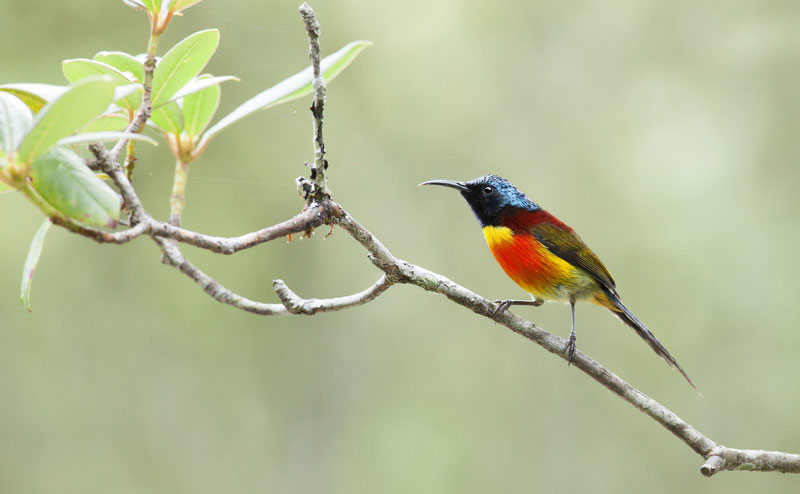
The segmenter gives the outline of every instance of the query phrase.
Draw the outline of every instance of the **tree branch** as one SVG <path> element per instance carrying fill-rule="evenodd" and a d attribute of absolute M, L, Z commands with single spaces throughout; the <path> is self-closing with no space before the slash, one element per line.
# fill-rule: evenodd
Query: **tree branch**
<path fill-rule="evenodd" d="M 136 223 L 147 222 L 149 216 L 145 211 L 143 206 L 133 186 L 113 154 L 100 144 L 93 144 L 88 147 L 96 158 L 95 163 L 97 167 L 108 175 L 119 189 L 125 206 L 131 211 L 131 217 L 132 223 Z"/>
<path fill-rule="evenodd" d="M 718 446 L 711 451 L 705 463 L 701 468 L 701 472 L 704 476 L 709 477 L 720 471 L 729 470 L 763 471 L 761 472 L 774 471 L 788 473 L 800 473 L 800 455 L 774 451 L 752 450 L 743 450 Z"/>
<path fill-rule="evenodd" d="M 338 310 L 365 304 L 376 298 L 394 284 L 384 273 L 374 284 L 361 292 L 352 295 L 329 299 L 303 299 L 296 295 L 281 279 L 273 280 L 273 288 L 284 306 L 293 314 L 313 315 L 317 313 Z"/>
<path fill-rule="evenodd" d="M 325 157 L 325 146 L 323 138 L 323 123 L 324 107 L 326 96 L 326 84 L 320 68 L 321 52 L 319 43 L 320 27 L 313 10 L 306 2 L 298 8 L 305 25 L 309 41 L 309 56 L 312 62 L 314 98 L 310 109 L 313 116 L 313 140 L 315 156 L 315 164 L 311 165 L 310 184 L 303 178 L 298 178 L 298 184 L 308 201 L 318 201 L 329 199 L 331 194 L 327 184 L 327 175 L 328 163 Z"/>
<path fill-rule="evenodd" d="M 63 227 L 70 231 L 94 240 L 99 243 L 124 244 L 149 231 L 150 224 L 146 222 L 142 222 L 127 230 L 116 232 L 111 232 L 83 226 L 68 219 L 60 215 L 52 215 L 50 219 L 53 224 Z"/>
<path fill-rule="evenodd" d="M 163 258 L 165 262 L 177 268 L 201 286 L 206 293 L 219 302 L 224 303 L 245 311 L 261 315 L 287 315 L 291 313 L 283 304 L 269 304 L 254 301 L 239 295 L 226 288 L 213 278 L 206 274 L 184 258 L 177 246 L 172 242 L 166 239 L 158 237 L 153 237 L 154 241 L 159 245 L 163 253 Z"/>
<path fill-rule="evenodd" d="M 393 284 L 385 274 L 379 280 L 364 291 L 352 295 L 328 299 L 303 299 L 298 296 L 281 280 L 273 280 L 273 288 L 283 304 L 272 304 L 257 302 L 234 293 L 209 276 L 185 259 L 175 244 L 163 238 L 153 237 L 154 241 L 161 247 L 165 260 L 199 284 L 211 297 L 218 301 L 245 311 L 261 315 L 279 315 L 300 314 L 311 315 L 322 312 L 328 312 L 340 310 L 364 304 L 376 298 Z"/>
<path fill-rule="evenodd" d="M 160 35 L 155 29 L 151 29 L 144 65 L 143 95 L 140 107 L 125 132 L 130 133 L 138 133 L 143 129 L 145 124 L 150 117 L 152 112 L 152 103 L 151 98 L 152 84 L 156 62 L 156 52 Z M 120 139 L 111 150 L 109 154 L 109 161 L 116 162 L 122 150 L 130 140 L 126 139 Z M 131 165 L 133 162 L 132 157 L 128 156 L 131 161 Z"/>
<path fill-rule="evenodd" d="M 789 473 L 800 473 L 800 455 L 781 452 L 733 449 L 718 444 L 700 432 L 666 407 L 640 391 L 582 352 L 577 349 L 572 364 L 593 379 L 653 419 L 707 460 L 700 470 L 703 475 L 710 476 L 722 470 L 775 471 Z M 552 334 L 534 324 L 507 311 L 494 313 L 494 303 L 436 273 L 394 257 L 376 237 L 348 214 L 339 207 L 336 211 L 340 225 L 370 253 L 372 262 L 398 282 L 412 284 L 432 292 L 438 293 L 484 317 L 490 318 L 536 343 L 548 351 L 567 361 L 563 351 L 567 340 Z"/>
<path fill-rule="evenodd" d="M 313 229 L 327 222 L 329 216 L 328 203 L 324 202 L 309 206 L 293 217 L 285 221 L 259 230 L 235 237 L 220 237 L 207 235 L 177 227 L 173 225 L 155 220 L 151 218 L 151 231 L 153 235 L 167 238 L 222 254 L 233 254 L 239 251 L 279 238 L 298 233 L 306 233 L 310 234 Z"/>

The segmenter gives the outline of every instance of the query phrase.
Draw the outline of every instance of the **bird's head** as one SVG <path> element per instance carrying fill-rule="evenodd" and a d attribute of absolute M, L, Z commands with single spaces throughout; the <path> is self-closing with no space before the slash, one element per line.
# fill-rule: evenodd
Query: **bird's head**
<path fill-rule="evenodd" d="M 482 226 L 494 226 L 498 225 L 501 213 L 511 210 L 537 211 L 540 207 L 530 200 L 508 180 L 495 175 L 486 175 L 467 182 L 447 180 L 433 180 L 424 182 L 418 185 L 439 185 L 453 188 L 459 191 L 468 203 Z"/>

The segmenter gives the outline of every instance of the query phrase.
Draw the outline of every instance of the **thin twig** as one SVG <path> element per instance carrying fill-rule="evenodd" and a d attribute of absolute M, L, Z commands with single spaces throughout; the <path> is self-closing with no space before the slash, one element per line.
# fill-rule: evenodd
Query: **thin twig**
<path fill-rule="evenodd" d="M 96 163 L 100 170 L 106 173 L 118 187 L 122 196 L 124 203 L 132 214 L 132 223 L 147 222 L 148 216 L 133 186 L 123 170 L 112 154 L 104 146 L 97 144 L 89 145 L 90 150 L 96 156 Z"/>
<path fill-rule="evenodd" d="M 163 253 L 165 261 L 177 268 L 202 287 L 205 292 L 218 301 L 248 312 L 263 315 L 288 315 L 292 313 L 282 304 L 270 304 L 257 302 L 236 294 L 186 260 L 178 248 L 172 241 L 158 237 L 153 237 L 154 241 L 159 245 Z"/>
<path fill-rule="evenodd" d="M 394 284 L 384 273 L 374 284 L 361 292 L 352 295 L 328 299 L 302 299 L 291 290 L 283 281 L 278 279 L 273 281 L 273 288 L 284 306 L 293 314 L 313 315 L 317 313 L 343 309 L 365 304 L 376 298 Z"/>
<path fill-rule="evenodd" d="M 152 114 L 152 103 L 151 98 L 152 88 L 152 84 L 156 62 L 156 54 L 159 38 L 159 33 L 151 30 L 144 66 L 143 94 L 141 104 L 133 119 L 125 131 L 127 133 L 138 133 L 143 129 L 145 124 Z M 122 150 L 128 143 L 129 139 L 120 139 L 111 150 L 109 153 L 109 161 L 116 162 Z"/>
<path fill-rule="evenodd" d="M 169 224 L 176 226 L 180 226 L 183 212 L 186 202 L 186 190 L 188 178 L 190 162 L 182 158 L 176 159 L 173 184 L 170 200 L 170 211 Z"/>
<path fill-rule="evenodd" d="M 323 136 L 323 126 L 324 108 L 326 97 L 326 84 L 320 68 L 321 52 L 319 43 L 320 27 L 313 10 L 306 2 L 298 8 L 305 25 L 309 41 L 309 56 L 312 62 L 314 98 L 310 109 L 313 116 L 313 140 L 315 157 L 310 176 L 313 186 L 307 195 L 309 201 L 318 201 L 330 198 L 331 194 L 327 184 L 327 176 L 328 162 L 325 156 L 326 151 Z M 301 182 L 301 189 L 306 189 Z"/>
<path fill-rule="evenodd" d="M 87 227 L 74 222 L 59 215 L 52 215 L 50 218 L 53 224 L 64 227 L 68 230 L 94 240 L 99 243 L 124 244 L 148 232 L 150 225 L 148 222 L 141 222 L 129 229 L 117 232 L 111 232 Z"/>
<path fill-rule="evenodd" d="M 295 216 L 285 221 L 259 230 L 235 237 L 219 237 L 207 235 L 177 227 L 163 222 L 152 220 L 151 231 L 153 235 L 167 238 L 222 254 L 232 254 L 275 239 L 298 233 L 309 233 L 315 228 L 328 221 L 328 203 L 324 202 L 309 206 Z"/>
<path fill-rule="evenodd" d="M 155 241 L 161 248 L 167 262 L 178 269 L 202 287 L 204 291 L 216 300 L 242 310 L 261 315 L 281 315 L 300 314 L 311 315 L 322 312 L 337 311 L 364 304 L 376 298 L 393 284 L 385 274 L 379 280 L 364 291 L 352 295 L 327 299 L 303 299 L 298 296 L 281 280 L 273 280 L 273 288 L 283 303 L 277 304 L 261 303 L 236 294 L 202 271 L 185 259 L 178 248 L 171 241 L 161 238 L 153 237 Z"/>
<path fill-rule="evenodd" d="M 705 476 L 709 477 L 720 471 L 729 470 L 762 471 L 762 472 L 773 471 L 788 473 L 800 473 L 800 455 L 774 451 L 752 450 L 745 450 L 718 446 L 710 453 L 700 471 Z"/>

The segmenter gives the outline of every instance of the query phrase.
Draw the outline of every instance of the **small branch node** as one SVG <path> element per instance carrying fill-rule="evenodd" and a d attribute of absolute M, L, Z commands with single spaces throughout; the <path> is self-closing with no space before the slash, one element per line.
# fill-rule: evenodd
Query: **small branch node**
<path fill-rule="evenodd" d="M 703 465 L 700 470 L 701 474 L 707 477 L 710 477 L 716 473 L 723 470 L 725 466 L 725 459 L 717 453 L 713 452 L 706 458 L 706 461 Z"/>
<path fill-rule="evenodd" d="M 289 312 L 293 314 L 300 314 L 311 315 L 315 312 L 309 308 L 304 300 L 302 299 L 287 286 L 283 280 L 279 279 L 275 279 L 272 284 L 273 289 L 283 305 L 284 305 Z"/>

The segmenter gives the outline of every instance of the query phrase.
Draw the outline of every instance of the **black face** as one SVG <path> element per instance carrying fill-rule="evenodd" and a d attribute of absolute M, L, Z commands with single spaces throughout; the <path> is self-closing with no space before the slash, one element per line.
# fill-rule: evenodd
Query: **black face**
<path fill-rule="evenodd" d="M 450 187 L 459 190 L 470 206 L 482 226 L 498 226 L 500 214 L 505 210 L 509 208 L 533 211 L 539 209 L 538 205 L 529 200 L 526 196 L 507 180 L 494 175 L 486 175 L 468 182 L 461 182 L 446 180 L 437 180 L 425 182 L 421 184 L 440 185 Z"/>

